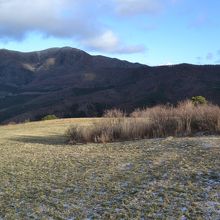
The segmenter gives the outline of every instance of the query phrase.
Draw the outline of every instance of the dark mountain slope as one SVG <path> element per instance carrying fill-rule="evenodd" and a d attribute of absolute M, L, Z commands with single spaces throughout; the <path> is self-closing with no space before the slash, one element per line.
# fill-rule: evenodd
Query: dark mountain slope
<path fill-rule="evenodd" d="M 129 63 L 130 62 L 99 56 L 92 56 L 80 50 L 72 48 L 67 47 L 63 48 L 54 48 L 37 52 L 23 53 L 5 50 L 0 50 L 0 122 L 17 121 L 22 121 L 26 119 L 38 119 L 47 114 L 56 114 L 61 117 L 96 116 L 101 114 L 104 108 L 119 107 L 129 111 L 137 107 L 149 106 L 161 103 L 173 103 L 197 95 L 204 95 L 210 100 L 215 103 L 220 104 L 220 66 L 200 66 L 185 64 L 170 66 L 150 67 L 145 65 Z"/>

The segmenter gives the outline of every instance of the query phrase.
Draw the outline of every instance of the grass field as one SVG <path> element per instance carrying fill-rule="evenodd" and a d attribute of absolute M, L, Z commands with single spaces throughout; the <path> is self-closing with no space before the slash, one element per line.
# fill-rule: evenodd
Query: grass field
<path fill-rule="evenodd" d="M 0 219 L 6 220 L 21 219 L 65 219 L 69 220 L 78 219 L 185 219 L 220 219 L 220 137 L 203 137 L 155 139 L 118 143 L 106 144 L 68 145 L 64 133 L 71 124 L 80 123 L 90 123 L 93 119 L 66 119 L 4 126 L 0 127 Z"/>

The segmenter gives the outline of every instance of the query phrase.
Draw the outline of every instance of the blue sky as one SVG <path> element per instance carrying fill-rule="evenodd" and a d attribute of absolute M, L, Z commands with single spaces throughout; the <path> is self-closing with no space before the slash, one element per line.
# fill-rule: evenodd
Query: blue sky
<path fill-rule="evenodd" d="M 86 51 L 91 54 L 100 54 L 130 61 L 143 63 L 149 65 L 158 65 L 182 63 L 207 64 L 220 64 L 220 17 L 219 13 L 220 7 L 220 0 L 111 0 L 0 0 L 0 48 L 23 51 L 32 51 L 55 47 L 69 46 L 78 48 Z"/>

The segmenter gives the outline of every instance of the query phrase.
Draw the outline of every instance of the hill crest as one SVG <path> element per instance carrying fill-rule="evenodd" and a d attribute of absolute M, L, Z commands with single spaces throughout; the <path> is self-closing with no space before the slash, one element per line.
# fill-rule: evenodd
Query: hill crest
<path fill-rule="evenodd" d="M 179 101 L 197 95 L 203 95 L 209 100 L 220 105 L 220 65 L 202 65 L 182 64 L 166 66 L 160 66 L 152 67 L 137 63 L 132 63 L 114 58 L 110 58 L 103 56 L 93 56 L 79 49 L 68 47 L 63 48 L 52 48 L 40 51 L 23 53 L 18 51 L 0 50 L 0 122 L 5 123 L 9 121 L 22 121 L 27 119 L 36 120 L 47 114 L 55 114 L 60 117 L 70 117 L 99 116 L 104 109 L 115 107 L 124 109 L 130 111 L 138 107 L 150 106 L 169 102 L 174 104 Z"/>

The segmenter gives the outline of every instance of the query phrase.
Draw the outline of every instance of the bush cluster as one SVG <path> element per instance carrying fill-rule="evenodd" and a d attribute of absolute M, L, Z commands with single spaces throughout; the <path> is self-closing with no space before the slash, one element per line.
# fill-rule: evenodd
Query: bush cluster
<path fill-rule="evenodd" d="M 136 110 L 128 117 L 121 111 L 116 109 L 106 112 L 105 117 L 99 121 L 89 126 L 81 126 L 77 125 L 68 129 L 67 134 L 71 143 L 87 143 L 89 142 L 102 143 L 127 140 L 133 140 L 147 138 L 156 138 L 172 136 L 188 136 L 198 134 L 220 134 L 220 110 L 219 106 L 208 104 L 200 104 L 187 100 L 188 101 L 180 102 L 176 107 L 163 105 L 150 108 Z"/>

